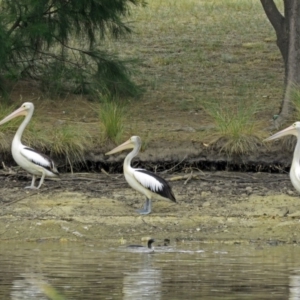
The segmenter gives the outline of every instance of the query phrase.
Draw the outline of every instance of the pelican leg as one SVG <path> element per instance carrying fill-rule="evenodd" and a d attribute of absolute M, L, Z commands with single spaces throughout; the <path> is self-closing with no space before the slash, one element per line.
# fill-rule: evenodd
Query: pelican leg
<path fill-rule="evenodd" d="M 38 190 L 40 188 L 44 181 L 46 174 L 45 172 L 42 172 L 42 176 L 40 180 L 39 184 L 37 188 Z"/>
<path fill-rule="evenodd" d="M 34 174 L 32 177 L 32 181 L 30 186 L 26 186 L 25 189 L 37 189 L 37 187 L 35 187 L 36 176 Z"/>
<path fill-rule="evenodd" d="M 147 198 L 143 208 L 139 210 L 137 210 L 138 213 L 144 215 L 151 213 L 152 208 L 152 204 L 151 199 L 149 199 Z"/>

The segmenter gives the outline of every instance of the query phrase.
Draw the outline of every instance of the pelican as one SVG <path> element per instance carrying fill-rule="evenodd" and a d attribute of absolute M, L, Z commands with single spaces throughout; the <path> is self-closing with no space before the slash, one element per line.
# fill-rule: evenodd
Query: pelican
<path fill-rule="evenodd" d="M 106 153 L 106 155 L 110 155 L 121 151 L 127 149 L 133 149 L 126 157 L 124 161 L 123 168 L 124 175 L 126 180 L 131 187 L 142 194 L 146 196 L 146 202 L 143 208 L 137 211 L 141 214 L 148 214 L 151 212 L 152 206 L 151 200 L 153 196 L 159 199 L 169 199 L 174 202 L 177 202 L 169 184 L 165 180 L 154 173 L 148 171 L 144 169 L 135 169 L 131 167 L 131 160 L 137 155 L 140 150 L 141 146 L 141 140 L 139 136 L 132 136 L 130 139 L 112 150 Z"/>
<path fill-rule="evenodd" d="M 295 122 L 294 124 L 278 132 L 266 139 L 264 141 L 268 141 L 276 139 L 286 135 L 293 135 L 297 137 L 297 143 L 295 148 L 294 151 L 292 164 L 290 170 L 290 177 L 292 184 L 296 190 L 300 193 L 300 122 Z"/>
<path fill-rule="evenodd" d="M 32 181 L 30 186 L 26 186 L 25 188 L 35 189 L 39 189 L 43 183 L 46 176 L 49 177 L 54 177 L 58 176 L 58 172 L 56 168 L 52 159 L 45 155 L 33 149 L 22 144 L 21 137 L 25 128 L 29 122 L 32 116 L 34 111 L 34 104 L 30 102 L 26 102 L 21 105 L 21 107 L 3 119 L 0 123 L 1 125 L 18 116 L 25 116 L 25 118 L 19 127 L 13 139 L 11 151 L 12 151 L 12 155 L 16 163 L 32 175 Z M 38 187 L 35 186 L 36 176 L 41 176 L 41 178 Z"/>

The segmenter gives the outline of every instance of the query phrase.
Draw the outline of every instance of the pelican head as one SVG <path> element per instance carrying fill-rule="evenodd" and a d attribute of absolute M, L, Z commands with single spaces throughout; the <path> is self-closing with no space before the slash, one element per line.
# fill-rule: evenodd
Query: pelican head
<path fill-rule="evenodd" d="M 26 102 L 22 104 L 20 108 L 19 108 L 9 115 L 3 119 L 0 123 L 0 125 L 1 125 L 18 116 L 26 116 L 29 112 L 33 113 L 34 107 L 33 103 L 29 102 Z"/>
<path fill-rule="evenodd" d="M 300 136 L 300 122 L 295 122 L 294 124 L 278 132 L 264 140 L 265 141 L 270 141 L 279 138 L 283 136 L 289 135 L 293 135 L 297 137 Z"/>
<path fill-rule="evenodd" d="M 137 145 L 140 146 L 141 146 L 141 140 L 139 136 L 132 136 L 131 138 L 122 144 L 118 146 L 112 150 L 106 153 L 105 155 L 109 155 L 114 154 L 121 151 L 128 149 L 132 149 L 136 147 Z"/>

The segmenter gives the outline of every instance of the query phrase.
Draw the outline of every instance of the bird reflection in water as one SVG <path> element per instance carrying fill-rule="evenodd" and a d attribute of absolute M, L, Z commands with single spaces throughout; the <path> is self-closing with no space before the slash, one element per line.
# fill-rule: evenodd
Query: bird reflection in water
<path fill-rule="evenodd" d="M 152 262 L 154 255 L 145 255 L 141 254 L 140 257 L 141 261 L 138 262 L 141 266 L 134 271 L 125 273 L 123 281 L 123 300 L 137 300 L 144 299 L 153 300 L 157 300 L 161 299 L 161 270 L 153 267 Z"/>

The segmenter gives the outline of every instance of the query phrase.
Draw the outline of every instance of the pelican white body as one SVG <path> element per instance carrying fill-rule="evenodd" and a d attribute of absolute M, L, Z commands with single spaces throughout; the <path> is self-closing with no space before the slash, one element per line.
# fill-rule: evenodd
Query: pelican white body
<path fill-rule="evenodd" d="M 30 120 L 32 116 L 34 111 L 34 104 L 30 102 L 26 102 L 21 105 L 21 107 L 2 120 L 0 124 L 1 125 L 18 116 L 25 116 L 24 120 L 19 127 L 13 139 L 11 151 L 13 157 L 17 164 L 28 172 L 33 175 L 31 185 L 25 188 L 39 189 L 43 183 L 45 177 L 55 177 L 59 174 L 57 170 L 52 159 L 45 155 L 33 149 L 22 144 L 21 139 L 23 132 Z M 40 182 L 37 188 L 34 186 L 36 178 L 35 176 L 41 176 Z"/>
<path fill-rule="evenodd" d="M 136 136 L 132 136 L 128 141 L 105 154 L 108 155 L 116 153 L 126 149 L 133 149 L 126 157 L 124 161 L 123 168 L 125 178 L 129 185 L 134 189 L 142 194 L 146 196 L 146 203 L 143 209 L 137 211 L 141 214 L 149 214 L 151 211 L 151 200 L 153 197 L 164 200 L 168 199 L 176 203 L 176 200 L 171 188 L 167 182 L 156 174 L 143 169 L 135 169 L 131 167 L 131 161 L 138 153 L 141 147 L 141 141 L 140 137 Z"/>

